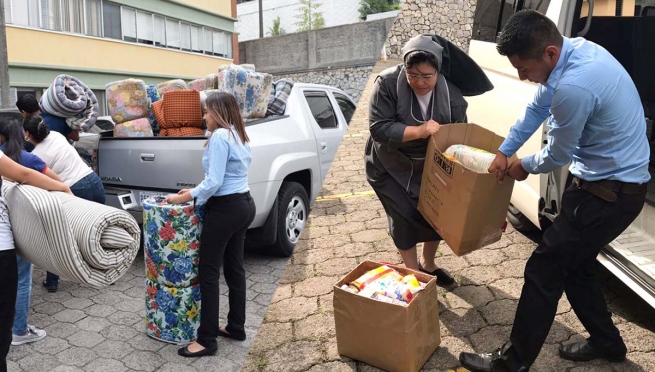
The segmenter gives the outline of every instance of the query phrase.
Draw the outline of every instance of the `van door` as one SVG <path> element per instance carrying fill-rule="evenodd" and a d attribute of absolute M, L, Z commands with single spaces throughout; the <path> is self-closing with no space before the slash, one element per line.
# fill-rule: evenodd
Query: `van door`
<path fill-rule="evenodd" d="M 496 49 L 496 37 L 509 18 L 517 11 L 523 9 L 535 9 L 545 14 L 551 0 L 478 0 L 474 19 L 472 39 L 469 48 L 469 55 L 481 66 L 494 86 L 493 90 L 479 96 L 466 98 L 469 104 L 467 113 L 469 122 L 478 124 L 502 136 L 507 136 L 510 128 L 524 113 L 527 105 L 535 95 L 538 85 L 519 79 L 517 72 L 506 57 L 500 55 Z M 530 175 L 525 182 L 516 183 L 510 202 L 538 227 L 540 220 L 540 201 L 548 180 L 548 175 Z M 543 147 L 547 132 L 545 125 L 542 130 L 535 133 L 517 153 L 520 158 L 536 153 Z"/>
<path fill-rule="evenodd" d="M 634 3 L 618 3 L 624 6 L 617 6 L 616 0 L 594 1 L 593 14 L 589 18 L 589 4 L 580 0 L 572 0 L 576 7 L 569 7 L 572 20 L 569 36 L 577 36 L 582 29 L 585 38 L 604 47 L 621 63 L 632 78 L 639 92 L 647 126 L 647 136 L 651 146 L 651 159 L 649 170 L 652 178 L 648 185 L 648 192 L 645 205 L 641 213 L 629 228 L 600 253 L 599 261 L 651 305 L 655 307 L 655 137 L 653 133 L 653 122 L 655 118 L 655 70 L 652 66 L 655 55 L 655 40 L 652 36 L 655 32 L 655 12 L 651 15 L 647 1 Z M 562 198 L 554 194 L 552 198 L 553 202 Z"/>

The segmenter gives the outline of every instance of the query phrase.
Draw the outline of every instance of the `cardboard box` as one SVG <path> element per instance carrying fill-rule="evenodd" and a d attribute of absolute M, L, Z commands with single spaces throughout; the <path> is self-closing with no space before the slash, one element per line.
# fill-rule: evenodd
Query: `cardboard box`
<path fill-rule="evenodd" d="M 505 138 L 475 124 L 449 124 L 441 127 L 438 133 L 432 136 L 428 146 L 419 198 L 418 209 L 435 230 L 439 233 L 456 255 L 460 256 L 500 240 L 514 184 L 513 178 L 505 177 L 503 183 L 499 184 L 495 174 L 482 174 L 467 170 L 458 163 L 449 160 L 442 154 L 450 145 L 463 144 L 486 150 L 495 154 Z M 508 162 L 516 160 L 515 155 Z"/>
<path fill-rule="evenodd" d="M 419 281 L 428 284 L 407 306 L 395 305 L 364 297 L 341 289 L 341 285 L 353 281 L 365 273 L 382 265 L 371 261 L 365 261 L 335 284 L 333 298 L 336 335 L 339 354 L 349 357 L 392 372 L 418 372 L 441 343 L 439 323 L 438 298 L 435 277 L 416 271 L 393 265 L 388 265 L 404 275 L 415 274 Z"/>

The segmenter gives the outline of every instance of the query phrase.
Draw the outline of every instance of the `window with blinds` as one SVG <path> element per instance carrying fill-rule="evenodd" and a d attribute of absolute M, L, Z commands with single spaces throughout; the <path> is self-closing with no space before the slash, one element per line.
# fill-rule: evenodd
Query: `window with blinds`
<path fill-rule="evenodd" d="M 121 7 L 121 25 L 123 40 L 135 42 L 137 39 L 136 10 L 134 9 L 125 7 Z"/>
<path fill-rule="evenodd" d="M 213 54 L 212 49 L 213 51 L 212 33 L 211 29 L 205 28 L 203 28 L 203 36 L 202 47 L 205 54 Z"/>
<path fill-rule="evenodd" d="M 167 47 L 179 49 L 180 47 L 180 22 L 172 20 L 167 18 L 166 21 L 166 38 L 167 44 L 166 42 Z"/>
<path fill-rule="evenodd" d="M 6 1 L 4 5 L 5 18 L 5 22 L 8 23 L 14 23 L 14 20 L 12 16 L 12 2 L 10 1 Z"/>
<path fill-rule="evenodd" d="M 191 31 L 190 24 L 188 23 L 180 22 L 181 38 L 180 40 L 181 48 L 186 51 L 191 51 Z"/>
<path fill-rule="evenodd" d="M 202 37 L 202 30 L 201 26 L 191 25 L 191 47 L 192 51 L 200 53 L 202 53 L 201 43 Z"/>
<path fill-rule="evenodd" d="M 60 0 L 41 0 L 41 28 L 49 30 L 61 31 L 61 21 L 62 17 L 61 10 L 61 5 Z"/>
<path fill-rule="evenodd" d="M 166 46 L 166 32 L 165 17 L 156 15 L 154 17 L 154 37 L 155 45 L 160 46 Z"/>
<path fill-rule="evenodd" d="M 152 14 L 139 11 L 137 11 L 137 38 L 139 43 L 149 44 L 150 45 L 154 44 L 154 23 Z"/>
<path fill-rule="evenodd" d="M 76 33 L 81 34 L 84 30 L 84 0 L 60 0 L 61 10 L 61 31 Z"/>

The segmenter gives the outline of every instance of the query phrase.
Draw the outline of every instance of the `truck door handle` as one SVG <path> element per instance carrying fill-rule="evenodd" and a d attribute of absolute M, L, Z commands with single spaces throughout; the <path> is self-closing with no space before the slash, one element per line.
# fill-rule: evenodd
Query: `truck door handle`
<path fill-rule="evenodd" d="M 322 142 L 320 143 L 321 147 L 321 151 L 326 151 L 327 147 L 327 142 Z"/>
<path fill-rule="evenodd" d="M 141 153 L 140 156 L 141 161 L 146 162 L 154 162 L 155 158 L 155 154 L 147 153 Z"/>

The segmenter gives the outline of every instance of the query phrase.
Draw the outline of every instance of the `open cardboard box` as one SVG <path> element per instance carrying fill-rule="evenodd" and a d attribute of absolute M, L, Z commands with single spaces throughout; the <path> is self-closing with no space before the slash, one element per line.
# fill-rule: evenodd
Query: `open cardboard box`
<path fill-rule="evenodd" d="M 392 372 L 418 372 L 440 344 L 438 297 L 435 277 L 399 266 L 387 265 L 404 275 L 414 274 L 418 280 L 426 285 L 407 306 L 391 304 L 361 296 L 341 289 L 341 285 L 349 283 L 371 270 L 384 265 L 366 260 L 335 284 L 333 297 L 334 301 L 334 311 L 337 345 L 339 354 L 349 357 Z"/>
<path fill-rule="evenodd" d="M 505 138 L 475 124 L 451 124 L 441 126 L 438 132 L 431 137 L 427 151 L 419 198 L 418 209 L 428 222 L 439 233 L 456 255 L 460 256 L 500 240 L 505 222 L 514 183 L 513 179 L 506 177 L 500 185 L 495 174 L 473 172 L 468 170 L 458 163 L 447 159 L 443 154 L 450 145 L 463 144 L 486 150 L 495 154 Z M 516 160 L 514 155 L 508 162 Z"/>

